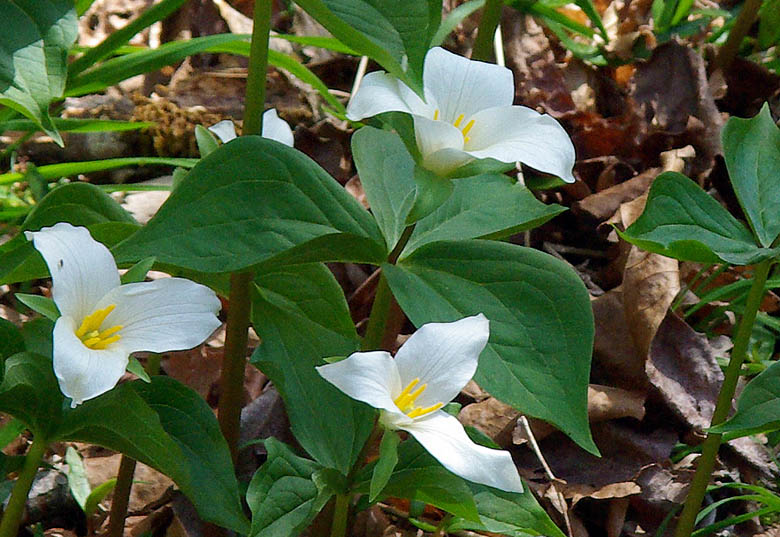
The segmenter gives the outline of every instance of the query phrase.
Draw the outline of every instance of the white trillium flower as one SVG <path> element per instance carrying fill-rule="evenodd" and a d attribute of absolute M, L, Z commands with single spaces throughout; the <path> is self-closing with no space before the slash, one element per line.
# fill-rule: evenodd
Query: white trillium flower
<path fill-rule="evenodd" d="M 138 351 L 162 352 L 189 349 L 202 343 L 221 324 L 216 315 L 221 305 L 214 292 L 205 286 L 180 278 L 166 278 L 154 281 L 121 285 L 115 261 L 106 246 L 94 240 L 86 228 L 73 226 L 67 223 L 59 223 L 36 232 L 24 232 L 45 260 L 52 277 L 52 297 L 60 312 L 53 331 L 53 367 L 63 394 L 72 399 L 73 407 L 112 389 L 124 373 L 131 353 Z"/>
<path fill-rule="evenodd" d="M 294 147 L 294 137 L 291 129 L 288 123 L 279 117 L 275 109 L 272 108 L 263 113 L 262 137 L 274 140 L 291 147 Z M 224 143 L 231 141 L 237 137 L 234 123 L 230 120 L 223 120 L 207 128 L 213 133 Z"/>
<path fill-rule="evenodd" d="M 412 114 L 418 147 L 423 159 L 422 166 L 440 175 L 446 175 L 474 159 L 490 158 L 509 163 L 519 161 L 540 171 L 556 175 L 567 182 L 575 182 L 572 171 L 575 161 L 574 147 L 566 132 L 555 119 L 523 106 L 513 106 L 514 84 L 512 72 L 505 67 L 468 59 L 437 47 L 428 51 L 424 64 L 423 81 L 425 101 L 395 77 L 385 72 L 372 72 L 366 76 L 346 109 L 349 120 L 360 120 L 383 112 L 398 111 Z"/>
<path fill-rule="evenodd" d="M 460 422 L 454 417 L 440 409 L 457 396 L 476 371 L 479 355 L 486 345 L 489 337 L 489 321 L 480 314 L 450 323 L 431 323 L 424 325 L 411 336 L 398 351 L 394 358 L 386 351 L 358 352 L 339 362 L 317 367 L 319 374 L 349 396 L 381 410 L 380 423 L 386 428 L 393 430 L 400 429 L 408 432 L 447 469 L 468 480 L 511 492 L 523 492 L 522 483 L 511 457 L 507 451 L 492 449 L 478 445 L 471 441 Z"/>

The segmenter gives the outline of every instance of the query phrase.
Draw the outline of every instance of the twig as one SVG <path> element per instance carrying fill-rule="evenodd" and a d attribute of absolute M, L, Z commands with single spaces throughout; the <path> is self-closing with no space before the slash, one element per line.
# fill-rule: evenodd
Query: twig
<path fill-rule="evenodd" d="M 556 488 L 555 484 L 557 480 L 541 452 L 526 416 L 521 415 L 518 420 L 524 431 L 531 447 L 541 464 L 550 482 L 550 484 L 557 497 L 558 501 L 563 508 L 562 514 L 567 528 L 567 533 L 570 537 L 573 535 L 571 523 L 568 514 L 568 507 L 565 498 L 561 492 Z"/>

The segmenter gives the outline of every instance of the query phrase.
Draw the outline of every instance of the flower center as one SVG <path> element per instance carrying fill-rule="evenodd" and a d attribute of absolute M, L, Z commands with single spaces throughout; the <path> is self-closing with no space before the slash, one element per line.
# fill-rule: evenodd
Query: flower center
<path fill-rule="evenodd" d="M 417 388 L 420 379 L 416 378 L 410 382 L 394 400 L 395 405 L 410 418 L 416 418 L 428 414 L 437 410 L 443 406 L 442 402 L 425 408 L 419 407 L 414 404 L 416 400 L 427 388 L 427 384 L 423 384 Z"/>
<path fill-rule="evenodd" d="M 461 131 L 464 138 L 464 144 L 468 142 L 471 138 L 467 135 L 473 127 L 476 120 L 472 119 L 462 128 L 460 126 L 465 118 L 464 114 L 460 114 L 452 124 Z M 435 108 L 433 120 L 438 121 L 440 116 L 440 110 Z"/>
<path fill-rule="evenodd" d="M 98 310 L 86 316 L 83 320 L 79 328 L 75 331 L 75 335 L 81 340 L 86 347 L 96 350 L 102 350 L 107 348 L 107 346 L 117 341 L 122 337 L 117 333 L 124 327 L 121 325 L 116 325 L 101 331 L 101 326 L 106 317 L 115 309 L 116 305 L 112 304 L 103 309 Z"/>

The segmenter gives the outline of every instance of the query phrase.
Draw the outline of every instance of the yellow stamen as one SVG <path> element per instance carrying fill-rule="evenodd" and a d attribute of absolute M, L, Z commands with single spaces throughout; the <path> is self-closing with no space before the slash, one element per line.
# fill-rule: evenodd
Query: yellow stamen
<path fill-rule="evenodd" d="M 463 135 L 466 140 L 468 140 L 468 139 L 467 135 L 472 128 L 476 120 L 472 119 L 467 123 L 467 124 L 462 131 Z"/>
<path fill-rule="evenodd" d="M 435 109 L 435 110 L 433 118 L 434 120 L 438 120 L 439 119 L 439 115 L 440 113 L 439 109 Z"/>
<path fill-rule="evenodd" d="M 444 404 L 438 403 L 427 408 L 415 407 L 414 403 L 417 399 L 427 388 L 427 384 L 423 384 L 418 387 L 420 379 L 416 378 L 410 382 L 394 400 L 397 407 L 411 418 L 415 418 L 425 415 L 441 408 Z"/>
<path fill-rule="evenodd" d="M 456 127 L 459 127 L 460 123 L 464 120 L 464 114 L 460 114 L 456 120 L 453 125 Z"/>
<path fill-rule="evenodd" d="M 422 416 L 428 414 L 437 410 L 443 406 L 443 403 L 440 402 L 426 408 L 418 407 L 413 410 L 407 414 L 409 418 L 414 418 Z"/>
<path fill-rule="evenodd" d="M 118 333 L 124 327 L 121 325 L 116 325 L 101 331 L 100 328 L 108 315 L 116 308 L 116 304 L 112 304 L 103 309 L 95 311 L 84 318 L 79 328 L 75 331 L 75 335 L 82 340 L 83 344 L 87 347 L 94 350 L 104 350 L 111 344 L 122 338 Z"/>
<path fill-rule="evenodd" d="M 107 316 L 115 309 L 116 305 L 112 304 L 103 309 L 98 310 L 86 316 L 83 320 L 80 327 L 76 331 L 75 333 L 77 337 L 81 338 L 88 333 L 98 329 Z"/>

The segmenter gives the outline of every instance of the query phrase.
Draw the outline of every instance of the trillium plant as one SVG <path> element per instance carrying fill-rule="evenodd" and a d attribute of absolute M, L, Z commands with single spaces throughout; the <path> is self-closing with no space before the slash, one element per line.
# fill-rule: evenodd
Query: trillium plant
<path fill-rule="evenodd" d="M 457 420 L 464 386 L 472 379 L 483 390 L 526 415 L 548 422 L 586 451 L 598 455 L 587 421 L 587 391 L 594 324 L 587 289 L 569 265 L 534 248 L 520 246 L 512 238 L 553 218 L 565 208 L 544 202 L 519 179 L 517 163 L 573 183 L 574 148 L 562 126 L 552 118 L 514 103 L 514 80 L 511 70 L 451 53 L 432 42 L 440 23 L 441 1 L 353 2 L 348 13 L 338 1 L 304 0 L 296 2 L 353 52 L 373 58 L 383 69 L 367 74 L 347 105 L 328 93 L 328 112 L 351 122 L 354 163 L 368 209 L 314 161 L 293 147 L 292 130 L 272 109 L 264 111 L 271 1 L 256 1 L 242 136 L 229 121 L 196 130 L 202 157 L 180 173 L 170 196 L 149 223 L 141 225 L 102 189 L 81 181 L 53 188 L 19 225 L 19 235 L 0 247 L 0 283 L 45 291 L 15 295 L 28 308 L 22 328 L 0 319 L 2 370 L 0 408 L 28 429 L 32 441 L 0 523 L 0 537 L 16 536 L 31 483 L 51 443 L 73 440 L 102 445 L 124 454 L 113 503 L 130 492 L 133 460 L 141 460 L 171 477 L 205 520 L 246 536 L 296 537 L 315 520 L 335 537 L 344 537 L 355 512 L 391 497 L 410 500 L 409 521 L 441 535 L 450 530 L 557 536 L 563 535 L 522 481 L 508 448 Z M 267 458 L 248 483 L 240 484 L 232 467 L 242 448 L 238 442 L 247 356 L 281 394 L 296 445 L 273 439 L 250 439 L 250 445 L 263 442 Z M 225 338 L 218 415 L 191 389 L 156 370 L 160 355 L 201 345 L 225 322 Z M 357 263 L 375 272 L 362 289 L 373 299 L 369 315 L 352 310 L 327 263 Z M 76 20 L 72 0 L 49 0 L 40 9 L 60 8 L 47 16 L 46 41 Z M 125 513 L 119 507 L 110 514 L 111 537 L 120 536 Z M 250 324 L 261 340 L 249 357 L 247 335 Z M 47 44 L 47 66 L 56 59 L 57 40 Z M 433 505 L 442 516 L 427 519 L 422 506 Z M 68 72 L 68 49 L 62 49 L 60 71 Z"/>

